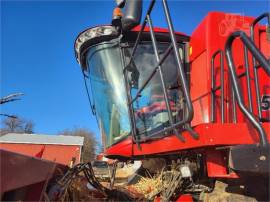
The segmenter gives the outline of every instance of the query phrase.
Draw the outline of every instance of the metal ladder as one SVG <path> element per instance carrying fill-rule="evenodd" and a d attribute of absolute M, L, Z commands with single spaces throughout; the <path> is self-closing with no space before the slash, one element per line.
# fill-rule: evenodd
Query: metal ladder
<path fill-rule="evenodd" d="M 138 90 L 138 91 L 134 98 L 128 92 L 128 102 L 129 112 L 131 117 L 132 131 L 134 141 L 139 145 L 139 143 L 146 140 L 141 140 L 136 129 L 135 119 L 133 107 L 133 103 L 139 98 L 141 93 L 157 72 L 159 72 L 162 84 L 162 88 L 168 114 L 169 122 L 169 126 L 148 136 L 150 138 L 161 134 L 165 134 L 173 130 L 175 135 L 182 141 L 185 142 L 185 138 L 181 134 L 178 128 L 182 127 L 189 132 L 192 137 L 196 139 L 198 138 L 198 134 L 192 129 L 190 124 L 193 118 L 193 114 L 194 114 L 188 85 L 187 80 L 184 69 L 177 46 L 175 34 L 167 2 L 167 0 L 162 0 L 163 9 L 167 23 L 171 44 L 164 53 L 164 54 L 161 58 L 158 52 L 156 39 L 152 21 L 151 17 L 151 13 L 153 9 L 156 2 L 155 0 L 151 0 L 150 4 L 145 17 L 141 25 L 141 28 L 136 39 L 131 55 L 129 63 L 133 61 L 139 42 L 140 44 L 142 34 L 147 24 L 149 25 L 151 39 L 154 52 L 156 58 L 157 64 L 153 70 L 150 75 Z M 186 106 L 186 111 L 185 115 L 182 120 L 181 120 L 174 124 L 173 120 L 172 111 L 170 107 L 167 90 L 166 87 L 162 68 L 162 64 L 171 52 L 172 50 L 174 53 L 180 77 L 181 89 L 182 90 Z M 125 85 L 128 86 L 127 77 L 127 71 L 128 65 L 123 69 L 125 80 Z"/>

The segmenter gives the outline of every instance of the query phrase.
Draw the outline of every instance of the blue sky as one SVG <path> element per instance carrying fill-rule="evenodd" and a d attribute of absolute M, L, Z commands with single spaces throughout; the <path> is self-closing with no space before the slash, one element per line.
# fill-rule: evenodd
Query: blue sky
<path fill-rule="evenodd" d="M 83 127 L 91 130 L 98 136 L 98 129 L 95 118 L 91 114 L 79 66 L 76 62 L 74 55 L 73 44 L 78 33 L 88 27 L 104 24 L 109 24 L 111 20 L 112 11 L 115 4 L 114 1 L 1 1 L 1 68 L 0 93 L 1 97 L 16 92 L 21 92 L 25 93 L 21 100 L 1 106 L 1 113 L 16 114 L 24 118 L 31 120 L 35 123 L 35 132 L 45 134 L 54 134 L 65 129 L 71 129 L 75 127 Z M 177 31 L 181 31 L 187 34 L 191 34 L 198 24 L 209 11 L 221 11 L 237 13 L 242 13 L 246 15 L 256 16 L 268 10 L 269 12 L 269 3 L 266 1 L 257 1 L 169 1 L 169 4 L 175 28 Z M 153 17 L 154 24 L 160 26 L 165 26 L 164 20 L 161 19 L 163 15 L 159 1 Z M 149 3 L 148 1 L 144 5 L 144 11 Z"/>

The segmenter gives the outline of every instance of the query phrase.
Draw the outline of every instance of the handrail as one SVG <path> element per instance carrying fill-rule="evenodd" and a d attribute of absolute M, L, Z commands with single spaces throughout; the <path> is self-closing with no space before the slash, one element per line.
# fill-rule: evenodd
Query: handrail
<path fill-rule="evenodd" d="M 253 112 L 252 99 L 251 84 L 250 75 L 250 71 L 248 57 L 248 51 L 246 46 L 244 46 L 244 64 L 246 72 L 247 83 L 248 97 L 248 101 L 249 109 L 251 113 Z"/>
<path fill-rule="evenodd" d="M 184 142 L 186 140 L 179 133 L 176 128 L 182 126 L 189 131 L 193 138 L 198 138 L 197 134 L 191 129 L 190 122 L 192 121 L 194 112 L 191 100 L 186 77 L 184 69 L 183 64 L 180 57 L 175 37 L 174 30 L 169 12 L 169 9 L 166 0 L 162 0 L 163 8 L 168 27 L 169 33 L 171 40 L 171 44 L 165 52 L 164 56 L 160 59 L 157 48 L 157 44 L 150 14 L 155 4 L 156 0 L 151 0 L 150 4 L 145 17 L 141 25 L 141 28 L 137 36 L 131 55 L 130 59 L 127 64 L 128 65 L 124 67 L 123 71 L 125 79 L 125 84 L 127 89 L 130 88 L 126 78 L 127 76 L 126 72 L 130 63 L 134 60 L 135 54 L 143 32 L 145 27 L 147 23 L 149 24 L 150 34 L 153 47 L 157 62 L 157 64 L 149 76 L 140 88 L 134 98 L 128 92 L 128 105 L 131 117 L 132 115 L 131 121 L 135 123 L 135 118 L 133 110 L 133 103 L 140 97 L 140 93 L 142 92 L 153 77 L 158 70 L 160 75 L 167 111 L 169 119 L 170 126 L 158 132 L 158 134 L 167 132 L 173 129 L 179 139 Z M 182 120 L 177 122 L 178 123 L 173 123 L 172 113 L 167 93 L 163 72 L 161 66 L 172 50 L 174 51 L 174 53 L 180 75 L 180 81 L 183 94 L 186 104 L 187 109 L 185 115 Z M 137 133 L 137 129 L 132 131 L 133 138 L 136 142 L 140 141 Z M 131 122 L 132 126 L 136 126 L 136 124 Z"/>
<path fill-rule="evenodd" d="M 254 57 L 252 57 L 252 61 L 254 74 L 255 88 L 256 96 L 257 100 L 257 106 L 259 119 L 262 119 L 262 115 L 260 102 L 260 92 L 259 81 L 258 74 L 256 66 L 256 61 Z M 254 37 L 254 31 L 256 24 L 258 24 L 262 19 L 267 18 L 268 24 L 269 27 L 270 25 L 270 13 L 263 13 L 263 14 L 256 18 L 252 23 L 250 29 L 250 33 L 251 39 L 254 43 L 255 38 Z"/>
<path fill-rule="evenodd" d="M 225 49 L 226 57 L 231 77 L 231 79 L 236 98 L 238 104 L 240 109 L 252 124 L 258 132 L 260 140 L 260 144 L 264 146 L 268 145 L 267 137 L 264 129 L 254 115 L 254 114 L 249 111 L 246 107 L 243 101 L 241 88 L 239 86 L 235 69 L 235 65 L 232 54 L 232 45 L 234 41 L 236 38 L 240 38 L 242 42 L 247 48 L 255 59 L 259 62 L 264 70 L 267 74 L 269 77 L 270 75 L 270 65 L 267 60 L 264 56 L 247 35 L 245 32 L 241 31 L 237 31 L 233 33 L 228 37 L 228 38 L 225 45 Z"/>
<path fill-rule="evenodd" d="M 173 119 L 172 112 L 170 106 L 168 95 L 166 88 L 166 86 L 163 75 L 164 73 L 162 68 L 160 64 L 158 67 L 158 68 L 161 80 L 162 87 L 165 101 L 167 110 L 168 110 L 168 116 L 170 125 L 173 125 Z M 146 15 L 147 19 L 150 29 L 150 32 L 152 43 L 154 49 L 154 53 L 156 58 L 156 60 L 159 64 L 160 60 L 160 59 L 158 51 L 157 44 L 153 28 L 152 21 L 150 15 Z M 182 136 L 178 136 L 182 141 L 186 141 L 185 140 Z M 175 127 L 174 130 L 174 131 L 176 135 L 178 135 L 178 132 Z"/>
<path fill-rule="evenodd" d="M 181 84 L 187 107 L 187 114 L 185 118 L 184 119 L 185 121 L 190 123 L 192 121 L 194 114 L 193 106 L 191 100 L 190 93 L 189 93 L 187 81 L 185 75 L 183 64 L 181 61 L 180 55 L 178 50 L 177 47 L 176 41 L 175 34 L 171 18 L 169 11 L 168 5 L 166 0 L 162 0 L 164 10 L 168 26 L 169 31 L 173 46 L 173 48 L 175 55 L 176 59 L 180 74 L 180 80 Z"/>
<path fill-rule="evenodd" d="M 221 73 L 220 80 L 221 86 L 220 84 L 221 94 L 221 122 L 224 123 L 225 119 L 224 99 L 224 71 L 223 52 L 222 50 L 218 50 L 212 55 L 211 62 L 211 118 L 211 122 L 214 122 L 215 120 L 215 98 L 216 96 L 215 91 L 216 93 L 215 77 L 214 72 L 215 74 L 214 67 L 215 67 L 214 65 L 215 59 L 217 55 L 220 55 L 220 65 Z"/>

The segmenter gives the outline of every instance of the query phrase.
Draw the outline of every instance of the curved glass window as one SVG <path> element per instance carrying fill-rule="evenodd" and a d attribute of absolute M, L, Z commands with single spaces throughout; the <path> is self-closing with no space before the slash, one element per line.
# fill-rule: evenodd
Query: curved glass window
<path fill-rule="evenodd" d="M 127 95 L 123 72 L 122 55 L 124 56 L 124 60 L 127 66 L 127 79 L 131 97 L 132 100 L 144 84 L 157 64 L 156 59 L 151 42 L 145 42 L 138 45 L 133 61 L 129 62 L 132 50 L 132 44 L 124 47 L 122 54 L 118 42 L 111 41 L 94 46 L 90 48 L 87 54 L 88 74 L 89 83 L 91 87 L 97 120 L 103 137 L 103 141 L 107 147 L 121 140 L 125 137 L 131 134 L 131 127 L 129 113 L 128 114 Z M 136 134 L 140 136 L 148 136 L 169 126 L 168 112 L 164 96 L 160 74 L 157 70 L 156 73 L 142 91 L 137 99 L 133 102 L 132 107 L 134 114 L 134 120 L 136 127 Z M 175 123 L 183 119 L 184 113 L 184 102 L 180 84 L 179 74 L 173 52 L 172 50 L 162 65 L 163 75 L 172 115 L 173 121 Z M 168 43 L 158 43 L 159 56 L 162 57 L 169 45 Z M 182 47 L 179 51 L 183 57 Z"/>
<path fill-rule="evenodd" d="M 104 135 L 105 139 L 106 146 L 110 146 L 124 137 L 130 134 L 131 129 L 130 128 L 125 88 L 123 76 L 123 69 L 121 61 L 121 56 L 119 47 L 119 43 L 108 42 L 90 48 L 88 52 L 87 58 L 89 78 L 90 80 L 97 119 L 101 132 Z"/>

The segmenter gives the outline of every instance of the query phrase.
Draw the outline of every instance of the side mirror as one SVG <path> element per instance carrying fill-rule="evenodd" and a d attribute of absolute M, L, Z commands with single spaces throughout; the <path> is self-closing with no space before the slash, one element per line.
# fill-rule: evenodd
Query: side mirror
<path fill-rule="evenodd" d="M 128 31 L 135 27 L 136 26 L 140 24 L 142 12 L 142 0 L 127 0 L 125 4 L 125 9 L 124 14 L 121 21 L 122 23 L 122 28 L 124 31 Z"/>

